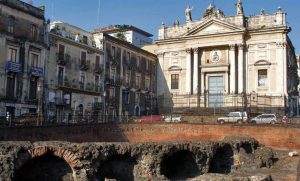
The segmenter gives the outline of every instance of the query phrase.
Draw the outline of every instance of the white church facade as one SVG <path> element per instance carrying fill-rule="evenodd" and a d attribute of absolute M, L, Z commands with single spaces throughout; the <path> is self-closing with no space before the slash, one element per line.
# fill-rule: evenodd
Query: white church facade
<path fill-rule="evenodd" d="M 289 38 L 288 34 L 291 30 L 286 21 L 286 14 L 279 7 L 276 13 L 272 14 L 265 14 L 264 10 L 261 11 L 260 15 L 248 17 L 244 15 L 242 0 L 238 0 L 236 5 L 237 11 L 235 16 L 225 16 L 223 12 L 212 4 L 207 8 L 203 16 L 199 19 L 193 20 L 191 16 L 191 8 L 186 8 L 186 24 L 180 24 L 176 20 L 173 26 L 168 27 L 163 24 L 159 30 L 159 36 L 155 46 L 155 52 L 158 56 L 157 77 L 157 92 L 160 109 L 190 107 L 188 108 L 201 107 L 238 107 L 246 109 L 258 107 L 267 107 L 272 109 L 272 111 L 279 111 L 273 109 L 279 109 L 286 112 L 292 111 L 296 106 L 296 97 L 298 94 L 298 88 L 297 63 L 294 48 Z"/>

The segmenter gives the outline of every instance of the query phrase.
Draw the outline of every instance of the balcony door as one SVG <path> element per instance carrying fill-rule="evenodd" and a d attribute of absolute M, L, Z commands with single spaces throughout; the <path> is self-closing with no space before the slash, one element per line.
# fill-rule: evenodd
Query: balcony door
<path fill-rule="evenodd" d="M 7 74 L 6 90 L 6 95 L 9 100 L 11 100 L 15 99 L 15 89 L 16 79 L 16 75 L 13 73 L 9 73 L 11 74 Z"/>

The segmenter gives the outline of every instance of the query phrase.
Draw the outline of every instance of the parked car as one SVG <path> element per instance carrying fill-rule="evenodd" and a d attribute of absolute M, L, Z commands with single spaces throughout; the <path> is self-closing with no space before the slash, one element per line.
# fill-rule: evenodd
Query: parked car
<path fill-rule="evenodd" d="M 168 115 L 164 117 L 164 121 L 167 122 L 181 122 L 182 120 L 182 119 L 181 115 L 174 115 L 170 116 L 172 115 Z"/>
<path fill-rule="evenodd" d="M 248 116 L 246 112 L 230 112 L 227 116 L 218 118 L 217 121 L 219 124 L 230 123 L 237 123 L 241 124 L 247 122 L 248 118 Z"/>
<path fill-rule="evenodd" d="M 161 116 L 159 115 L 151 115 L 147 116 L 142 116 L 136 119 L 136 122 L 145 123 L 158 122 L 162 122 L 163 120 Z"/>
<path fill-rule="evenodd" d="M 251 119 L 251 121 L 249 122 L 256 124 L 274 124 L 278 123 L 277 118 L 275 114 L 261 114 L 261 115 L 254 117 L 256 118 Z"/>

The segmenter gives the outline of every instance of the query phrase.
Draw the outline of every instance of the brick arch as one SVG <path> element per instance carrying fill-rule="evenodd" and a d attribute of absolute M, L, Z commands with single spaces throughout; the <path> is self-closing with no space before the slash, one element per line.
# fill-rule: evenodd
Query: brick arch
<path fill-rule="evenodd" d="M 57 146 L 44 146 L 40 147 L 34 148 L 18 154 L 18 156 L 15 161 L 15 170 L 17 170 L 19 169 L 30 160 L 44 155 L 48 153 L 50 153 L 62 159 L 72 168 L 73 172 L 76 170 L 80 169 L 81 166 L 82 168 L 82 164 L 78 158 L 74 154 L 67 150 Z M 76 180 L 75 176 L 74 174 L 74 179 Z"/>

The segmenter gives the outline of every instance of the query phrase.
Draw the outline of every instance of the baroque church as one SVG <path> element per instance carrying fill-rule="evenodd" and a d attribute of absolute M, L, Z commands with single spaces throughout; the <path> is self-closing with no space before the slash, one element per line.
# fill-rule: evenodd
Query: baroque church
<path fill-rule="evenodd" d="M 185 12 L 186 20 L 185 24 L 180 24 L 177 19 L 172 26 L 168 27 L 162 24 L 160 28 L 154 51 L 158 55 L 157 88 L 157 93 L 159 102 L 160 110 L 172 108 L 219 107 L 247 109 L 262 108 L 267 109 L 271 112 L 280 111 L 283 113 L 291 113 L 295 112 L 298 89 L 297 63 L 294 48 L 288 34 L 291 30 L 286 21 L 286 14 L 279 6 L 276 13 L 270 14 L 265 14 L 264 9 L 261 10 L 260 15 L 252 16 L 245 16 L 242 1 L 238 0 L 236 6 L 236 15 L 232 16 L 226 16 L 221 9 L 216 8 L 214 4 L 210 4 L 201 18 L 193 20 L 191 14 L 192 8 L 188 7 Z"/>

